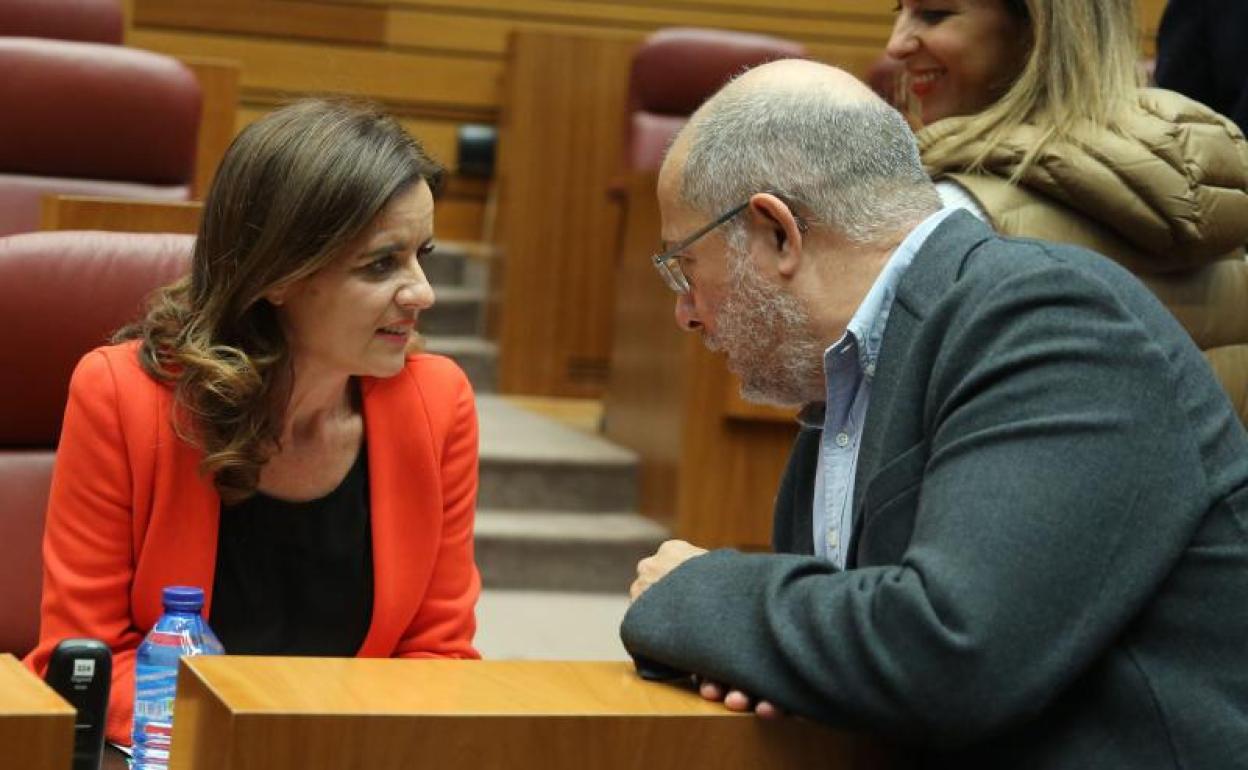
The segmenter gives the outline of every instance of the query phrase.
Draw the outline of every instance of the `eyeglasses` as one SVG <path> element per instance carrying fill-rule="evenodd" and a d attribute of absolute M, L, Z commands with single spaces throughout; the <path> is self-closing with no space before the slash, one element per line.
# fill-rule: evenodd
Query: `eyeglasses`
<path fill-rule="evenodd" d="M 688 237 L 663 252 L 651 256 L 654 266 L 669 288 L 679 294 L 687 294 L 690 290 L 690 283 L 680 264 L 680 254 L 694 243 L 714 230 L 729 221 L 747 207 L 751 201 L 747 200 L 727 211 Z"/>

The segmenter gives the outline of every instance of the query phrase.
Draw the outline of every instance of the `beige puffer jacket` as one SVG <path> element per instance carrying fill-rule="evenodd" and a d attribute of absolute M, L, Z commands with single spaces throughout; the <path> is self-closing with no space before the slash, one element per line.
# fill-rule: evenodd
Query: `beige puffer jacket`
<path fill-rule="evenodd" d="M 1083 245 L 1109 256 L 1136 273 L 1167 305 L 1206 354 L 1242 420 L 1248 425 L 1248 268 L 1243 247 L 1248 241 L 1248 144 L 1232 122 L 1180 94 L 1157 89 L 1141 89 L 1138 108 L 1126 137 L 1106 132 L 1089 141 L 1052 145 L 1015 185 L 1007 181 L 1040 133 L 1034 126 L 1022 126 L 988 154 L 984 174 L 963 173 L 983 144 L 975 141 L 935 163 L 938 151 L 946 151 L 966 121 L 960 117 L 943 120 L 919 132 L 919 146 L 932 177 L 956 180 L 978 201 L 1000 233 Z"/>

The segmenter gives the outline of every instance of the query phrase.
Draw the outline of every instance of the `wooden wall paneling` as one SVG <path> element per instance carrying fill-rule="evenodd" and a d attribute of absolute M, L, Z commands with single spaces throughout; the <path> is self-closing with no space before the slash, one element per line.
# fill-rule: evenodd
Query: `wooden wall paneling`
<path fill-rule="evenodd" d="M 435 201 L 435 220 L 436 240 L 444 241 L 478 242 L 486 230 L 487 204 L 489 185 L 486 180 L 462 178 L 451 175 Z M 493 248 L 483 247 L 473 249 L 475 255 L 492 259 L 494 253 Z"/>
<path fill-rule="evenodd" d="M 691 337 L 677 327 L 673 314 L 675 295 L 663 284 L 650 259 L 657 246 L 661 223 L 655 197 L 656 173 L 629 176 L 620 193 L 624 207 L 621 248 L 615 269 L 615 294 L 610 371 L 604 399 L 604 434 L 610 439 L 636 451 L 639 457 L 639 507 L 642 513 L 668 524 L 674 524 L 685 413 L 686 347 Z"/>
<path fill-rule="evenodd" d="M 129 33 L 132 28 L 134 20 L 134 0 L 121 0 L 122 11 L 123 15 L 123 42 L 128 44 L 128 37 Z"/>
<path fill-rule="evenodd" d="M 132 37 L 137 46 L 174 55 L 193 55 L 235 59 L 241 63 L 244 96 L 257 93 L 278 96 L 311 92 L 365 96 L 399 107 L 399 115 L 419 108 L 455 114 L 461 118 L 493 123 L 498 102 L 498 83 L 502 69 L 500 61 L 323 43 L 294 42 L 239 36 L 136 28 Z"/>
<path fill-rule="evenodd" d="M 850 12 L 823 2 L 817 9 L 800 3 L 782 13 L 758 3 L 739 3 L 734 6 L 608 2 L 595 3 L 555 1 L 436 3 L 424 2 L 368 5 L 289 0 L 142 0 L 136 21 L 142 27 L 212 31 L 282 38 L 317 40 L 434 51 L 451 51 L 501 58 L 505 51 L 507 35 L 514 31 L 639 36 L 664 26 L 706 26 L 778 35 L 813 44 L 857 44 L 879 49 L 893 17 L 878 5 L 871 13 Z"/>
<path fill-rule="evenodd" d="M 408 133 L 418 139 L 429 154 L 449 169 L 454 169 L 456 164 L 457 144 L 457 134 L 461 124 L 456 120 L 412 118 L 395 115 L 396 118 Z M 245 104 L 238 109 L 235 128 L 236 132 L 267 114 L 273 109 L 290 99 L 274 99 L 263 104 Z"/>
<path fill-rule="evenodd" d="M 832 65 L 847 71 L 863 80 L 869 69 L 882 55 L 883 42 L 877 47 L 862 47 L 838 45 L 807 45 L 807 54 L 810 59 Z"/>
<path fill-rule="evenodd" d="M 588 14 L 610 13 L 612 8 L 628 8 L 630 13 L 639 13 L 649 9 L 680 9 L 692 14 L 709 9 L 718 12 L 730 11 L 743 12 L 756 15 L 773 14 L 801 14 L 826 17 L 840 14 L 853 17 L 874 16 L 891 18 L 895 0 L 583 0 L 329 0 L 367 6 L 432 6 L 488 12 L 510 11 L 535 15 L 543 13 Z"/>
<path fill-rule="evenodd" d="M 125 232 L 156 232 L 197 233 L 203 205 L 198 202 L 181 203 L 142 201 L 86 196 L 48 195 L 41 202 L 41 230 L 99 230 Z M 475 242 L 481 233 L 485 191 L 485 184 L 468 180 L 452 179 L 439 197 L 435 209 L 437 240 Z M 492 258 L 492 250 L 477 247 L 472 250 L 480 258 Z"/>
<path fill-rule="evenodd" d="M 434 3 L 422 0 L 391 0 L 394 7 L 429 8 L 433 7 L 480 15 L 590 26 L 606 29 L 629 28 L 641 34 L 666 26 L 698 26 L 747 31 L 775 35 L 812 42 L 879 42 L 892 24 L 891 8 L 883 3 L 872 4 L 871 9 L 846 12 L 839 4 L 825 3 L 821 9 L 787 7 L 781 12 L 774 5 L 758 2 L 728 6 L 719 3 L 693 5 L 669 2 L 637 2 L 565 0 L 444 0 Z"/>
<path fill-rule="evenodd" d="M 707 350 L 692 334 L 686 345 L 685 415 L 677 501 L 676 536 L 707 548 L 732 547 L 761 551 L 770 548 L 773 504 L 787 457 L 797 430 L 796 422 L 730 419 L 724 406 L 725 383 L 732 381 L 723 356 Z"/>
<path fill-rule="evenodd" d="M 134 24 L 141 27 L 268 36 L 276 38 L 315 40 L 378 46 L 386 44 L 389 9 L 329 2 L 308 2 L 304 0 L 139 0 Z"/>
<path fill-rule="evenodd" d="M 616 172 L 623 131 L 628 69 L 634 45 L 617 39 L 572 37 L 520 32 L 512 37 L 499 144 L 498 179 L 499 198 L 497 243 L 504 268 L 498 336 L 500 350 L 499 381 L 502 392 L 594 398 L 602 394 L 609 357 L 611 313 L 615 302 L 614 269 L 619 212 L 607 197 L 608 184 Z"/>
<path fill-rule="evenodd" d="M 236 115 L 239 98 L 240 68 L 237 62 L 225 59 L 214 59 L 196 56 L 182 56 L 180 60 L 192 70 L 200 84 L 202 95 L 201 115 L 197 143 L 197 155 L 193 194 L 195 199 L 202 199 L 211 183 L 216 170 L 236 131 Z"/>
<path fill-rule="evenodd" d="M 891 18 L 895 0 L 775 0 L 765 4 L 759 0 L 621 0 L 619 2 L 636 5 L 663 5 L 685 9 L 692 11 L 701 8 L 742 10 L 755 13 L 769 8 L 778 13 L 826 18 L 831 15 L 882 17 Z"/>
<path fill-rule="evenodd" d="M 598 24 L 582 19 L 536 19 L 526 16 L 487 15 L 467 18 L 444 10 L 393 10 L 388 31 L 388 42 L 393 45 L 417 47 L 432 45 L 489 56 L 505 56 L 508 36 L 514 32 L 548 33 L 562 35 L 616 37 L 634 39 L 639 36 L 638 31 L 631 28 Z"/>
<path fill-rule="evenodd" d="M 196 202 L 159 202 L 72 195 L 46 195 L 41 201 L 41 230 L 96 230 L 120 232 L 174 233 L 197 234 L 203 204 Z"/>

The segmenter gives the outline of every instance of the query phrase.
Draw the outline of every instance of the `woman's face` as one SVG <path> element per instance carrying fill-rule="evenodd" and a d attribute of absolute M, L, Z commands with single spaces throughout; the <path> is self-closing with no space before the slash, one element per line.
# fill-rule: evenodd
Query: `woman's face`
<path fill-rule="evenodd" d="M 1021 73 L 1031 46 L 1030 26 L 1007 11 L 1002 0 L 900 0 L 892 34 L 886 49 L 887 54 L 902 63 L 911 96 L 919 101 L 923 123 L 930 124 L 943 118 L 977 113 L 996 101 Z"/>
<path fill-rule="evenodd" d="M 353 244 L 321 271 L 268 295 L 277 308 L 298 370 L 381 377 L 395 376 L 405 364 L 406 352 L 414 334 L 419 313 L 434 304 L 434 293 L 421 267 L 421 259 L 432 250 L 433 224 L 433 199 L 428 185 L 422 181 L 392 200 Z"/>

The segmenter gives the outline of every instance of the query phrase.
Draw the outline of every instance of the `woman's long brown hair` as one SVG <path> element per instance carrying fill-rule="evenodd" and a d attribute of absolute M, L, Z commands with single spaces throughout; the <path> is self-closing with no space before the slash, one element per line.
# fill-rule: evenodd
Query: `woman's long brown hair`
<path fill-rule="evenodd" d="M 204 451 L 200 471 L 211 476 L 224 503 L 235 503 L 255 493 L 262 465 L 276 451 L 292 382 L 290 348 L 266 292 L 304 278 L 323 268 L 364 231 L 392 198 L 423 180 L 436 189 L 442 170 L 398 123 L 369 104 L 315 99 L 301 101 L 274 112 L 245 128 L 226 152 L 207 196 L 189 275 L 155 294 L 145 318 L 115 334 L 115 340 L 140 339 L 140 364 L 153 378 L 173 384 L 175 396 L 174 426 L 180 436 Z"/>

